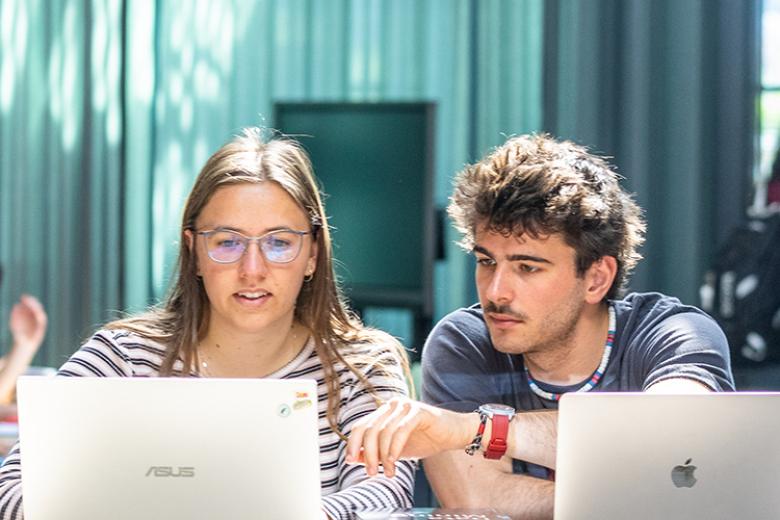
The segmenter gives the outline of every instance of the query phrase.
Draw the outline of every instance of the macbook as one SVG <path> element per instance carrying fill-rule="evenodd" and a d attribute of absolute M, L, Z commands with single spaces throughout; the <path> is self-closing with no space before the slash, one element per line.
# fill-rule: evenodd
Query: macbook
<path fill-rule="evenodd" d="M 99 378 L 21 377 L 18 382 L 19 425 L 22 460 L 23 505 L 26 520 L 69 519 L 200 519 L 317 518 L 320 514 L 320 480 L 316 382 L 309 380 L 161 378 Z"/>
<path fill-rule="evenodd" d="M 570 393 L 562 397 L 559 410 L 555 500 L 555 520 L 623 520 L 727 519 L 776 520 L 780 511 L 780 393 L 722 393 L 679 395 L 665 395 L 641 393 Z"/>

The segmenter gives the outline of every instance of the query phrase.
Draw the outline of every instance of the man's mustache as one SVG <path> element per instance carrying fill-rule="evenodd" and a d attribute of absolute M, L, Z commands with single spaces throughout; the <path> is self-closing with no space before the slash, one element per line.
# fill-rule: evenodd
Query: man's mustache
<path fill-rule="evenodd" d="M 491 313 L 502 314 L 518 320 L 525 321 L 527 320 L 527 316 L 521 312 L 512 310 L 508 305 L 499 305 L 489 300 L 484 307 L 483 310 L 484 313 Z"/>

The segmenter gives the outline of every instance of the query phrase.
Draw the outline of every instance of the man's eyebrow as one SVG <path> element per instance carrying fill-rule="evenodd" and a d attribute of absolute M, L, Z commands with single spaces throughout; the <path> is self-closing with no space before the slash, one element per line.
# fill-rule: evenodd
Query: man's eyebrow
<path fill-rule="evenodd" d="M 552 264 L 552 262 L 544 258 L 531 255 L 516 254 L 514 255 L 508 255 L 507 258 L 510 261 L 530 261 L 539 263 Z"/>
<path fill-rule="evenodd" d="M 552 264 L 552 262 L 544 258 L 531 255 L 521 254 L 513 254 L 506 257 L 508 261 L 528 261 L 547 264 Z M 493 254 L 483 247 L 478 245 L 475 245 L 472 250 L 473 253 L 479 253 L 485 255 L 489 257 L 494 258 Z"/>

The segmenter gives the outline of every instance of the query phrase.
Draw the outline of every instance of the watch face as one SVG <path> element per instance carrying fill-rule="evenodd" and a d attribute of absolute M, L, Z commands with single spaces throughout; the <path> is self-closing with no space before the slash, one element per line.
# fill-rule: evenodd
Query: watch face
<path fill-rule="evenodd" d="M 479 410 L 491 416 L 495 414 L 511 416 L 515 415 L 515 409 L 509 406 L 501 404 L 490 403 L 488 404 L 484 404 L 480 406 Z"/>

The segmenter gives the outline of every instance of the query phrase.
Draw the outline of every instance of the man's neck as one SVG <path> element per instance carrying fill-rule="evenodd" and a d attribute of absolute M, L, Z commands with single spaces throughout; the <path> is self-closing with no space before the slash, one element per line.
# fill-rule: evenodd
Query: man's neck
<path fill-rule="evenodd" d="M 586 305 L 578 322 L 569 338 L 560 345 L 550 345 L 543 351 L 524 354 L 524 362 L 535 380 L 560 386 L 574 385 L 583 381 L 591 376 L 599 366 L 603 355 L 609 326 L 609 317 L 608 306 L 604 304 L 597 305 Z"/>

